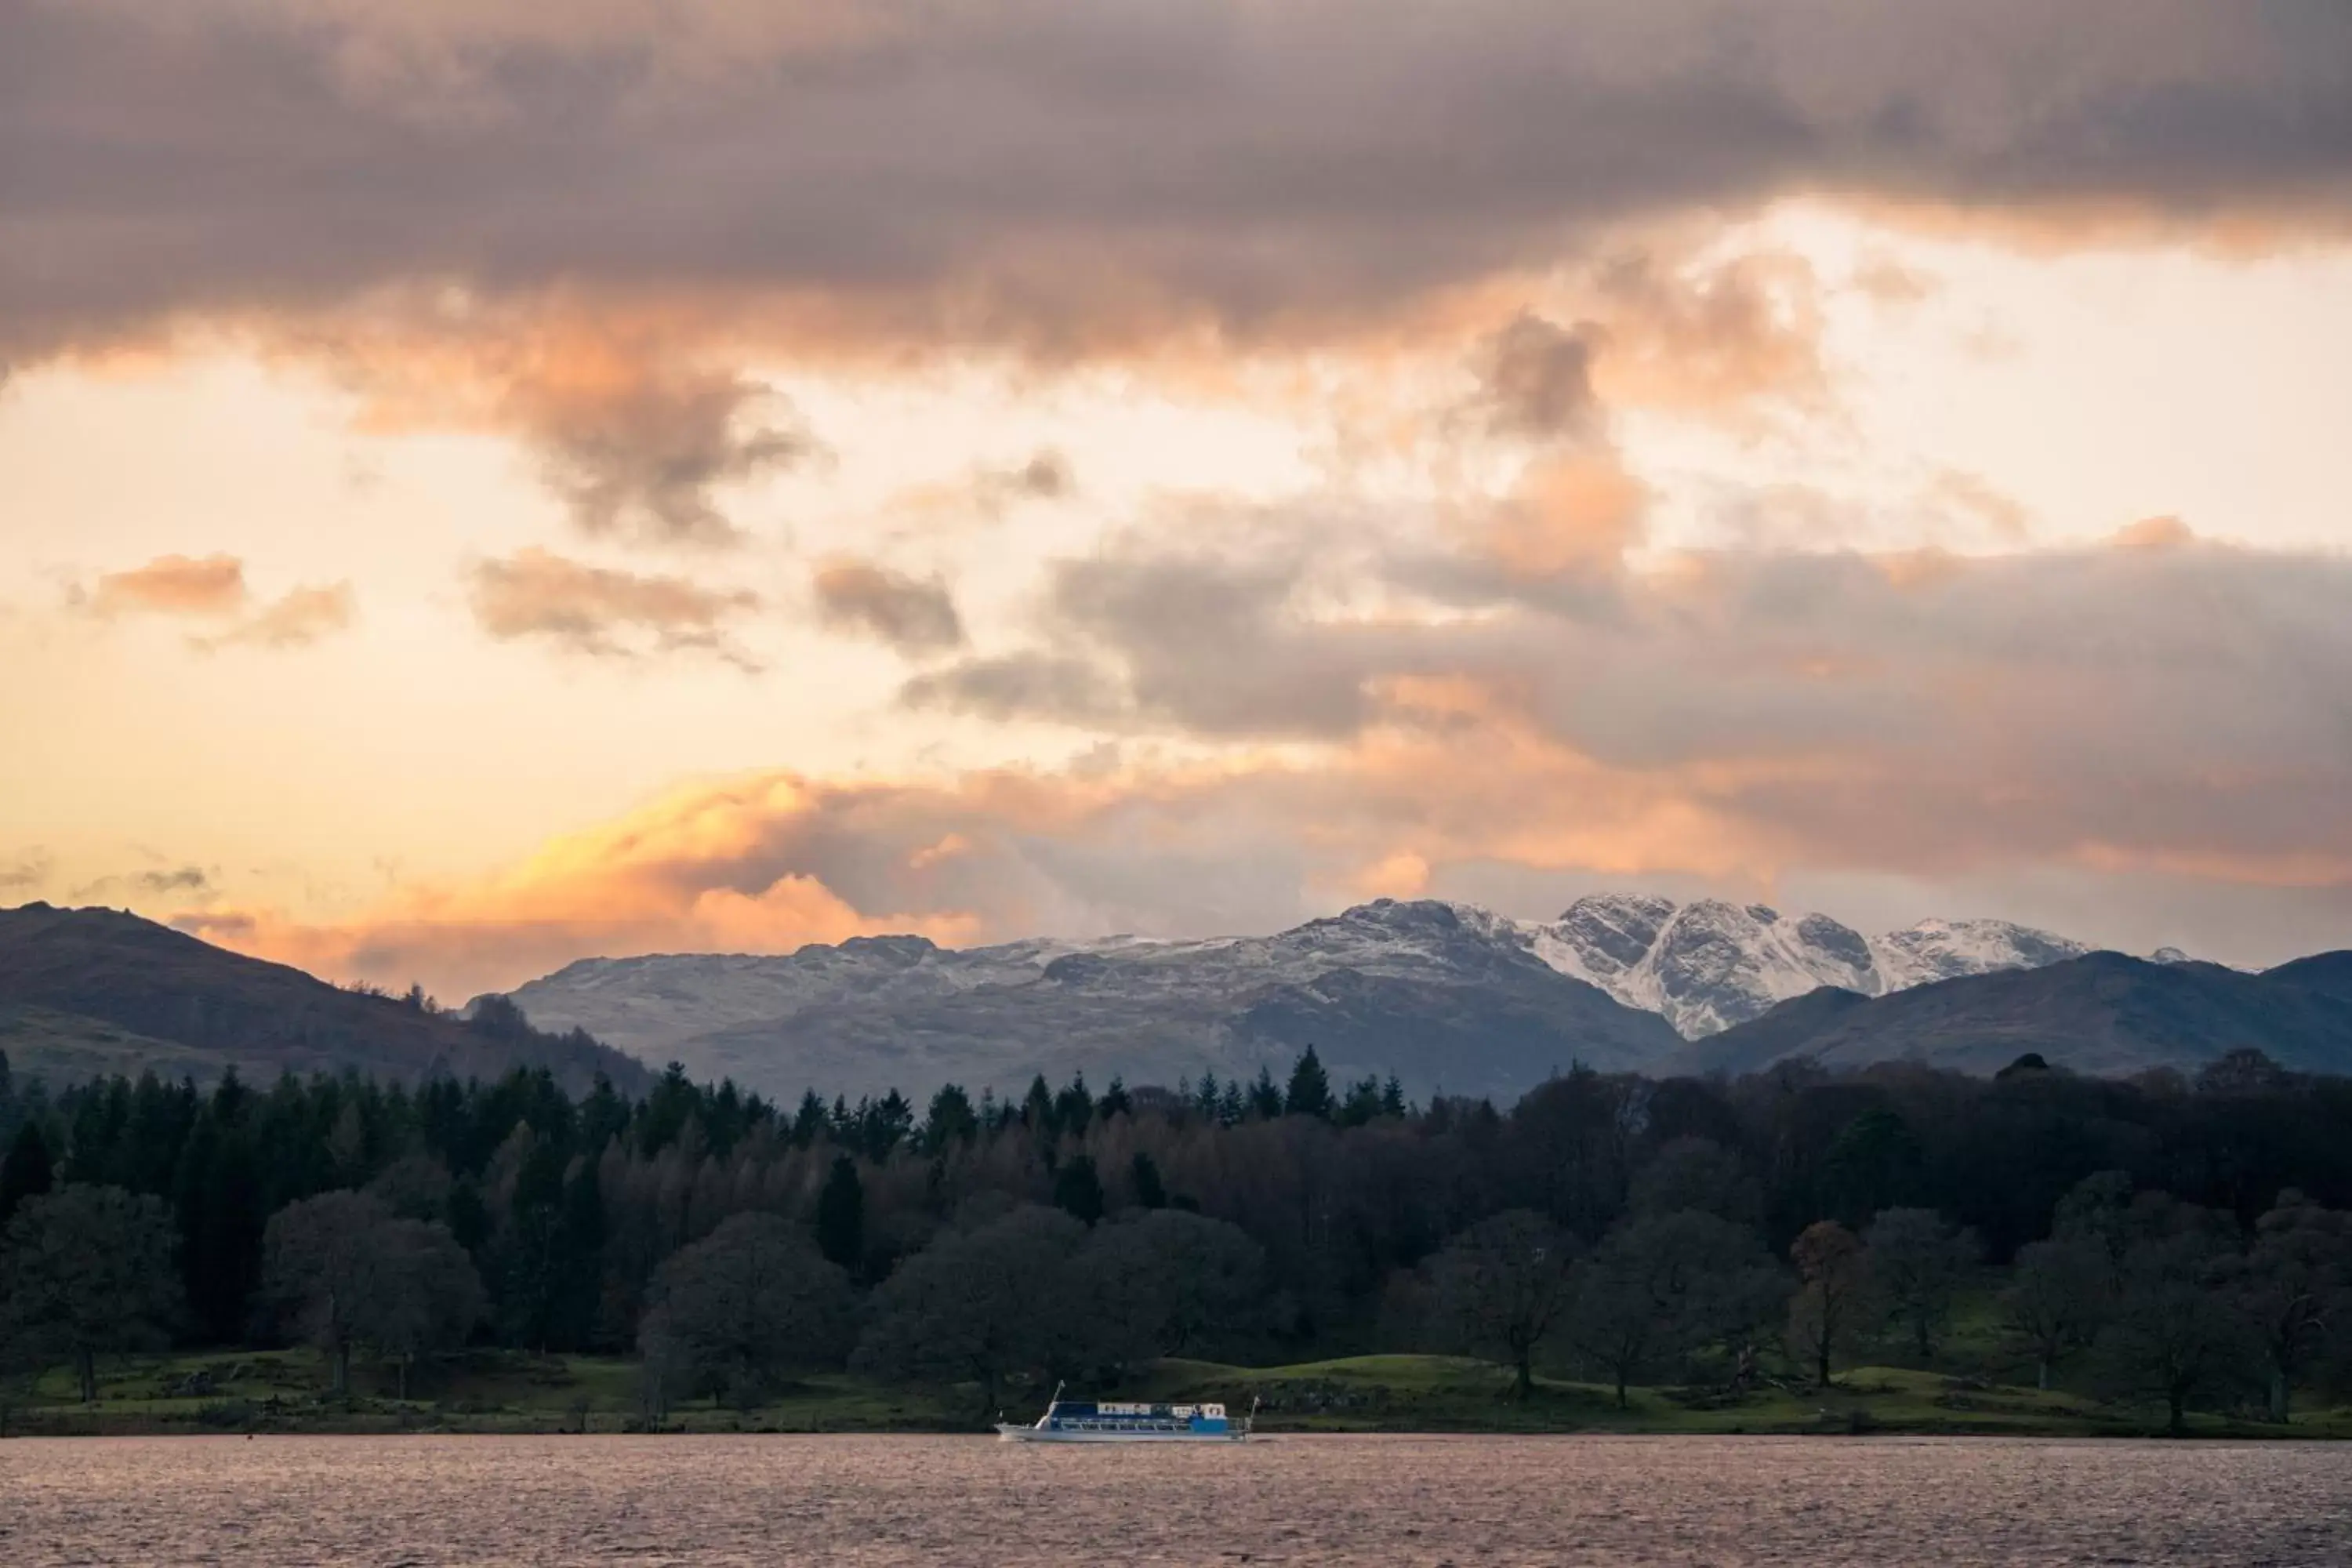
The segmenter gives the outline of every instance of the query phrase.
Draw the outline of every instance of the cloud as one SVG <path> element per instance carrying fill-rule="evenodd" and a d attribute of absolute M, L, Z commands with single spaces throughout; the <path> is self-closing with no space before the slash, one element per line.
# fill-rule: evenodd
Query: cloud
<path fill-rule="evenodd" d="M 1038 716 L 1094 727 L 1131 722 L 1131 702 L 1121 680 L 1093 659 L 1037 650 L 965 659 L 947 668 L 912 677 L 901 689 L 901 700 L 908 707 L 949 709 L 1001 720 Z"/>
<path fill-rule="evenodd" d="M 836 560 L 818 569 L 812 582 L 821 616 L 829 626 L 882 640 L 904 655 L 921 656 L 961 647 L 966 639 L 962 624 L 948 588 L 938 579 L 919 579 L 861 560 Z"/>
<path fill-rule="evenodd" d="M 143 871 L 131 876 L 130 882 L 140 891 L 152 896 L 185 892 L 204 893 L 212 889 L 211 877 L 204 868 L 193 865 L 170 869 Z"/>
<path fill-rule="evenodd" d="M 983 486 L 1013 500 L 1053 500 L 1066 499 L 1075 491 L 1076 479 L 1067 458 L 1056 450 L 1045 447 L 1033 454 L 1026 462 L 1014 468 L 983 477 Z"/>
<path fill-rule="evenodd" d="M 1484 547 L 1511 574 L 1527 579 L 1595 578 L 1613 574 L 1643 535 L 1648 492 L 1626 469 L 1612 448 L 1590 447 L 1540 458 L 1523 475 L 1515 493 L 1491 510 L 1484 522 Z"/>
<path fill-rule="evenodd" d="M 691 785 L 474 885 L 412 891 L 342 924 L 307 925 L 266 910 L 223 908 L 195 921 L 216 939 L 335 973 L 456 990 L 508 984 L 579 955 L 712 948 L 767 951 L 899 929 L 963 942 L 1048 932 L 1192 934 L 1273 928 L 1378 889 L 1440 889 L 1507 871 L 1581 883 L 1664 879 L 1763 894 L 1794 879 L 1982 889 L 1990 877 L 2163 898 L 2179 923 L 2265 889 L 2303 923 L 2273 921 L 2271 956 L 2352 939 L 2352 560 L 2188 543 L 2156 551 L 2114 546 L 1948 560 L 1926 575 L 1888 556 L 1713 554 L 1617 577 L 1606 595 L 1486 596 L 1454 616 L 1332 616 L 1318 553 L 1305 543 L 1263 559 L 1114 552 L 1065 579 L 1079 604 L 1098 607 L 1090 662 L 1056 667 L 1045 653 L 970 664 L 931 676 L 930 699 L 1130 733 L 1134 745 L 1061 770 L 1006 769 L 897 780 L 772 773 Z"/>
<path fill-rule="evenodd" d="M 104 616 L 137 614 L 209 617 L 233 615 L 244 608 L 247 595 L 242 563 L 235 556 L 217 553 L 198 559 L 178 554 L 163 555 L 138 568 L 101 574 L 81 600 L 93 613 Z"/>
<path fill-rule="evenodd" d="M 348 628 L 356 617 L 354 596 L 349 582 L 322 586 L 294 588 L 218 636 L 191 637 L 192 644 L 206 650 L 236 647 L 289 649 L 307 647 L 330 635 Z"/>
<path fill-rule="evenodd" d="M 1623 225 L 1690 211 L 1732 212 L 1788 192 L 2028 218 L 2129 207 L 2199 230 L 2259 221 L 2282 233 L 2342 230 L 2352 178 L 2352 18 L 2336 0 L 2216 7 L 2206 0 L 1928 0 L 1895 7 L 1849 0 L 1460 0 L 1439 15 L 1341 0 L 1090 7 L 1080 16 L 1041 0 L 876 0 L 854 8 L 622 2 L 539 16 L 519 4 L 391 7 L 306 0 L 212 0 L 172 7 L 10 0 L 0 79 L 0 145 L 42 150 L 7 175 L 0 309 L 12 357 L 118 337 L 131 325 L 253 310 L 310 311 L 408 283 L 512 299 L 562 287 L 602 300 L 729 292 L 911 341 L 989 342 L 1062 353 L 1138 331 L 1242 334 L 1368 316 L 1484 277 L 1545 268 Z M 631 506 L 644 495 L 644 469 L 622 463 Z M 593 509 L 610 498 L 602 472 L 584 484 Z M 707 413 L 683 447 L 707 455 Z"/>
<path fill-rule="evenodd" d="M 39 889 L 47 881 L 54 868 L 54 860 L 45 850 L 36 848 L 0 861 L 0 891 L 21 893 Z"/>
<path fill-rule="evenodd" d="M 1548 438 L 1583 432 L 1600 417 L 1591 374 L 1598 330 L 1589 323 L 1568 329 L 1533 314 L 1521 313 L 1495 336 L 1482 378 L 1482 402 L 1492 426 L 1500 433 Z"/>
<path fill-rule="evenodd" d="M 169 553 L 131 570 L 100 574 L 89 589 L 73 588 L 68 598 L 91 613 L 107 617 L 137 614 L 228 624 L 216 633 L 190 633 L 189 645 L 206 652 L 236 646 L 284 649 L 306 647 L 351 625 L 356 613 L 350 584 L 295 587 L 276 600 L 247 609 L 253 604 L 240 559 L 217 552 L 201 559 Z"/>
<path fill-rule="evenodd" d="M 468 569 L 470 605 L 481 630 L 501 641 L 538 637 L 576 653 L 604 658 L 635 658 L 650 651 L 705 651 L 749 667 L 749 658 L 724 635 L 727 623 L 760 609 L 761 597 L 748 589 L 709 589 L 682 577 L 642 574 L 586 564 L 532 546 L 506 558 L 480 561 Z"/>
<path fill-rule="evenodd" d="M 488 429 L 513 437 L 535 455 L 543 478 L 585 535 L 633 544 L 725 546 L 740 541 L 740 531 L 720 509 L 728 489 L 824 459 L 830 455 L 787 397 L 735 368 L 709 346 L 721 325 L 698 310 L 586 300 L 566 286 L 522 299 L 394 285 L 329 310 L 280 320 L 263 314 L 238 318 L 239 326 L 273 355 L 323 364 L 361 399 L 362 423 L 372 429 Z"/>
<path fill-rule="evenodd" d="M 1536 592 L 1441 561 L 1371 560 L 1396 604 L 1418 591 L 1423 612 L 1348 612 L 1311 547 L 1175 551 L 1142 539 L 1062 568 L 1047 626 L 1062 653 L 994 656 L 939 672 L 908 690 L 908 700 L 1199 742 L 1307 743 L 1402 758 L 1428 740 L 1453 788 L 1492 787 L 1491 808 L 1540 838 L 1563 810 L 1600 826 L 1580 794 L 1605 785 L 1690 818 L 1689 855 L 1712 871 L 1831 866 L 1926 873 L 2105 856 L 2279 884 L 2352 882 L 2352 824 L 2339 809 L 2352 778 L 2352 627 L 2336 609 L 2352 591 L 2352 563 L 2337 555 L 2272 553 L 2200 543 L 2022 552 L 1986 557 L 1717 552 Z"/>
<path fill-rule="evenodd" d="M 737 531 L 712 502 L 713 489 L 792 466 L 817 448 L 768 389 L 730 374 L 657 375 L 586 396 L 559 394 L 542 385 L 522 390 L 527 426 L 545 453 L 551 484 L 567 499 L 581 527 L 592 535 L 635 532 L 641 537 L 702 542 L 731 542 Z"/>
<path fill-rule="evenodd" d="M 1751 409 L 1771 397 L 1816 404 L 1826 395 L 1827 374 L 1820 360 L 1819 342 L 1822 323 L 1819 285 L 1811 265 L 1794 255 L 1763 252 L 1676 267 L 1652 251 L 1613 255 L 1596 270 L 1597 311 L 1607 323 L 1601 366 L 1602 389 L 1614 402 L 1714 416 Z"/>

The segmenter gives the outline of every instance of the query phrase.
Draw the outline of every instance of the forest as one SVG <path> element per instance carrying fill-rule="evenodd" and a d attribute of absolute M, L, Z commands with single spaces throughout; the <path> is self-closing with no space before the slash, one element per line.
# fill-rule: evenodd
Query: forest
<path fill-rule="evenodd" d="M 438 1358 L 468 1346 L 635 1356 L 645 1420 L 691 1399 L 746 1404 L 818 1371 L 950 1391 L 975 1423 L 1061 1379 L 1109 1391 L 1160 1357 L 1262 1364 L 1390 1351 L 1448 1351 L 1494 1361 L 1506 1399 L 1553 1368 L 1601 1386 L 1825 1386 L 1858 1363 L 1937 1366 L 1956 1312 L 1993 1313 L 2011 1378 L 2141 1406 L 2176 1431 L 2193 1409 L 2277 1422 L 2352 1387 L 2352 1079 L 2289 1074 L 2255 1053 L 2123 1080 L 2075 1077 L 2025 1057 L 1990 1080 L 1893 1065 L 1840 1076 L 1800 1066 L 1727 1081 L 1566 1072 L 1507 1106 L 1455 1099 L 1410 1104 L 1392 1080 L 1333 1084 L 1310 1048 L 1286 1077 L 1147 1087 L 1033 1084 L 1018 1100 L 944 1088 L 919 1108 L 901 1096 L 779 1105 L 670 1069 L 637 1098 L 602 1081 L 575 1100 L 541 1069 L 491 1082 L 288 1076 L 268 1086 L 108 1078 L 57 1090 L 0 1076 L 0 1380 L 68 1367 L 86 1399 L 103 1359 L 178 1346 L 316 1345 L 336 1394 L 349 1396 L 355 1365 L 429 1389 Z"/>

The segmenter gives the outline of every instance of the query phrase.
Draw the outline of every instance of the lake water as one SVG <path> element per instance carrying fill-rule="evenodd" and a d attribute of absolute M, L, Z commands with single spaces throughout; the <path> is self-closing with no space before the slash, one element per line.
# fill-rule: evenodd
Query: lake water
<path fill-rule="evenodd" d="M 593 1564 L 840 1563 L 1327 1563 L 1652 1564 L 2352 1564 L 2352 1447 L 1919 1439 L 1312 1436 L 1212 1448 L 1011 1446 L 987 1438 L 814 1436 L 316 1438 L 266 1436 L 0 1442 L 0 1563 Z"/>

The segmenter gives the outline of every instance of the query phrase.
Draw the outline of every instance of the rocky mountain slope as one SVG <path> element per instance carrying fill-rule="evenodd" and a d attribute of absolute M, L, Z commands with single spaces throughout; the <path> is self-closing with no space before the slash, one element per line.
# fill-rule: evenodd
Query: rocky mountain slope
<path fill-rule="evenodd" d="M 1826 985 L 1874 996 L 1939 979 L 2052 963 L 2089 952 L 2083 943 L 1999 920 L 1930 921 L 1871 938 L 1822 914 L 1786 915 L 1768 906 L 1704 900 L 1684 905 L 1643 895 L 1599 895 L 1580 899 L 1552 922 L 1525 928 L 1535 952 L 1561 972 L 1598 985 L 1626 1005 L 1661 1013 L 1685 1037 L 1699 1037 L 1759 1016 L 1776 1004 Z"/>
<path fill-rule="evenodd" d="M 488 1009 L 473 1021 L 419 1011 L 396 999 L 343 990 L 295 969 L 239 955 L 128 913 L 100 909 L 66 910 L 38 903 L 0 911 L 0 1045 L 16 1072 L 58 1084 L 112 1071 L 213 1079 L 229 1066 L 264 1083 L 289 1070 L 303 1074 L 345 1070 L 411 1081 L 438 1073 L 490 1079 L 519 1066 L 548 1067 L 569 1089 L 584 1090 L 601 1070 L 625 1090 L 646 1087 L 651 1077 L 639 1060 L 583 1037 L 541 1033 L 508 1009 Z"/>
<path fill-rule="evenodd" d="M 1870 939 L 1822 916 L 1784 916 L 1766 907 L 1607 895 L 1578 900 L 1556 921 L 1530 925 L 1458 903 L 1381 900 L 1269 936 L 1158 942 L 1124 936 L 1089 942 L 1034 941 L 956 952 L 911 936 L 858 939 L 780 956 L 683 955 L 583 961 L 520 988 L 512 996 L 542 1026 L 581 1027 L 656 1063 L 676 1058 L 698 1077 L 730 1077 L 767 1092 L 922 1090 L 944 1080 L 1016 1090 L 1034 1072 L 1173 1083 L 1181 1076 L 1251 1074 L 1313 1042 L 1339 1075 L 1397 1073 L 1412 1089 L 1515 1094 L 1575 1060 L 1603 1068 L 1654 1066 L 1693 1036 L 1759 1016 L 1780 1001 L 1828 984 L 1872 994 L 1952 974 L 2050 962 L 2084 951 L 2061 938 L 1996 921 L 1934 922 Z"/>
<path fill-rule="evenodd" d="M 913 937 L 860 939 L 769 958 L 700 955 L 583 961 L 518 990 L 511 996 L 541 1026 L 584 1026 L 651 1061 L 677 1059 L 697 1078 L 728 1078 L 772 1096 L 795 1097 L 806 1087 L 854 1096 L 895 1088 L 918 1096 L 947 1081 L 1016 1094 L 1034 1074 L 1171 1084 L 1181 1078 L 1250 1076 L 1314 1044 L 1337 1079 L 1395 1072 L 1412 1091 L 1516 1095 L 1576 1061 L 1614 1070 L 1651 1063 L 1680 1044 L 1666 1024 L 1540 962 L 1513 923 L 1476 910 L 1440 903 L 1380 901 L 1270 936 L 1185 942 L 1026 942 L 958 952 Z"/>
<path fill-rule="evenodd" d="M 1839 1068 L 1901 1059 L 1979 1075 L 1992 1072 L 2031 1051 L 2053 1065 L 2088 1074 L 2123 1075 L 2161 1066 L 2190 1070 L 2237 1048 L 2251 1047 L 2295 1070 L 2352 1073 L 2352 952 L 2316 955 L 2257 974 L 2198 962 L 2158 962 L 2103 952 L 2031 970 L 2011 970 L 1927 984 L 1875 998 L 1828 988 L 1784 1003 L 1761 1016 L 1685 1047 L 1669 1064 L 1679 1070 L 1743 1074 L 1800 1058 Z"/>

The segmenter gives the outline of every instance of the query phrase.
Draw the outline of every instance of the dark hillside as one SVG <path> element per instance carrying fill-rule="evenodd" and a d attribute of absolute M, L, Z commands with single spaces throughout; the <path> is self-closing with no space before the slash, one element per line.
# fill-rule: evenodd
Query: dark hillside
<path fill-rule="evenodd" d="M 1989 1074 L 2028 1051 L 2077 1072 L 2120 1076 L 2160 1066 L 2191 1071 L 2236 1049 L 2256 1048 L 2289 1069 L 2341 1074 L 2352 1069 L 2352 953 L 2318 954 L 2258 975 L 2202 963 L 2159 964 L 2114 952 L 2098 952 L 2045 967 L 1957 978 L 1869 999 L 1824 1000 L 1821 992 L 1783 1004 L 1759 1018 L 1695 1044 L 1679 1059 L 1695 1070 L 1754 1071 L 1779 1060 L 1804 1057 L 1835 1068 L 1912 1060 L 1950 1070 Z"/>
<path fill-rule="evenodd" d="M 380 1078 L 412 1081 L 434 1075 L 495 1078 L 518 1066 L 545 1067 L 576 1093 L 602 1071 L 625 1091 L 642 1090 L 651 1079 L 644 1065 L 577 1032 L 561 1037 L 531 1029 L 509 1009 L 467 1022 L 385 996 L 343 990 L 291 967 L 246 957 L 131 914 L 102 909 L 64 910 L 37 903 L 0 911 L 0 1023 L 13 1037 L 6 1047 L 21 1071 L 74 1072 L 85 1064 L 134 1075 L 151 1065 L 163 1076 L 212 1077 L 231 1065 L 249 1078 L 352 1070 Z"/>

